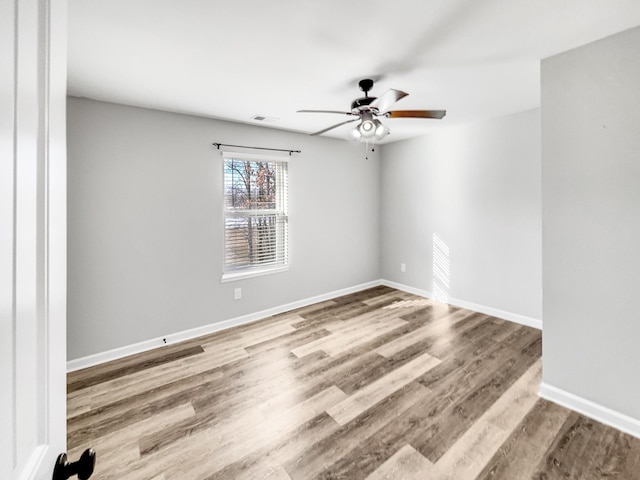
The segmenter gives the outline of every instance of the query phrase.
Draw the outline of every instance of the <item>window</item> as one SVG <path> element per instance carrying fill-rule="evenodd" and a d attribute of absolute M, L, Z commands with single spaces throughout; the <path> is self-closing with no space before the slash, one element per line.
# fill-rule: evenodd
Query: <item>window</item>
<path fill-rule="evenodd" d="M 225 254 L 223 281 L 278 271 L 288 268 L 287 163 L 286 161 L 256 155 L 224 153 L 224 190 Z"/>

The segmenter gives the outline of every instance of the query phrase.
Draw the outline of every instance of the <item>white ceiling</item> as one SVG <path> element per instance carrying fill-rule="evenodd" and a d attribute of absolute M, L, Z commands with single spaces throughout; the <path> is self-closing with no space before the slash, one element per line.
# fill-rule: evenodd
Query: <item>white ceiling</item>
<path fill-rule="evenodd" d="M 375 97 L 392 87 L 411 93 L 397 104 L 398 109 L 448 109 L 444 120 L 406 119 L 383 119 L 392 132 L 387 141 L 395 141 L 428 133 L 433 129 L 505 115 L 539 106 L 539 60 L 640 24 L 640 0 L 204 0 L 69 0 L 69 95 L 256 124 L 254 114 L 278 118 L 276 122 L 260 125 L 310 133 L 346 119 L 338 115 L 295 113 L 300 109 L 349 110 L 352 99 L 361 96 L 357 80 L 369 77 L 378 80 L 371 93 Z M 343 126 L 325 134 L 344 139 L 349 126 Z"/>

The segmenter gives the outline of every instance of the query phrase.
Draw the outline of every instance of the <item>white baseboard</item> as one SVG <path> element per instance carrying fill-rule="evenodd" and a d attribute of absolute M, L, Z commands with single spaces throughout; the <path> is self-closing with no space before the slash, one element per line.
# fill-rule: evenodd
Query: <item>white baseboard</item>
<path fill-rule="evenodd" d="M 254 322 L 271 316 L 342 296 L 369 288 L 381 285 L 381 280 L 374 281 L 312 297 L 276 307 L 191 329 L 151 339 L 72 360 L 67 362 L 67 371 L 71 372 L 153 349 L 180 342 L 234 327 Z"/>
<path fill-rule="evenodd" d="M 482 313 L 523 325 L 542 330 L 542 320 L 482 305 L 450 297 L 447 302 L 450 305 L 471 310 L 477 312 Z M 432 292 L 385 280 L 381 280 L 381 284 L 427 298 L 435 298 Z"/>
<path fill-rule="evenodd" d="M 489 315 L 540 330 L 543 329 L 542 320 L 502 310 L 465 301 L 450 297 L 448 303 L 455 306 L 471 310 Z"/>
<path fill-rule="evenodd" d="M 409 293 L 427 298 L 434 298 L 432 292 L 426 290 L 422 290 L 414 287 L 383 279 L 379 282 L 383 285 L 386 286 Z"/>
<path fill-rule="evenodd" d="M 104 363 L 142 352 L 187 340 L 219 331 L 257 321 L 267 317 L 335 298 L 376 286 L 383 285 L 420 296 L 433 299 L 433 294 L 428 291 L 381 279 L 370 282 L 316 296 L 246 315 L 159 337 L 72 360 L 67 362 L 67 371 L 70 372 Z M 451 298 L 447 302 L 452 305 L 490 315 L 535 328 L 542 329 L 542 321 L 521 315 Z"/>
<path fill-rule="evenodd" d="M 542 382 L 540 388 L 539 395 L 543 398 L 575 411 L 601 423 L 617 429 L 640 439 L 640 420 L 631 417 L 581 397 L 549 384 Z"/>

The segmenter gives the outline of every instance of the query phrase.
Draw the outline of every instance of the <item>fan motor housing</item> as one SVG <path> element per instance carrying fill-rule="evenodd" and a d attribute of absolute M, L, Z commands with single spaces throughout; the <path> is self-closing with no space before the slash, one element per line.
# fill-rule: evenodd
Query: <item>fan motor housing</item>
<path fill-rule="evenodd" d="M 368 107 L 377 97 L 362 97 L 354 100 L 351 105 L 351 109 L 354 110 L 361 110 L 363 106 L 364 107 Z"/>

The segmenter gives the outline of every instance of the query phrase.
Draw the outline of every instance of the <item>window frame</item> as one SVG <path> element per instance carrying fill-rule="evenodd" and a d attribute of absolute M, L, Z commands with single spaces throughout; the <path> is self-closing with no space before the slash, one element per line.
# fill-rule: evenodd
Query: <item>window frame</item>
<path fill-rule="evenodd" d="M 283 272 L 289 270 L 289 240 L 288 189 L 288 157 L 229 151 L 221 151 L 222 185 L 222 274 L 221 279 L 222 283 L 260 276 Z M 283 255 L 276 263 L 263 265 L 249 265 L 245 267 L 229 268 L 227 261 L 227 218 L 232 217 L 255 217 L 260 215 L 275 216 L 278 222 L 283 221 L 282 225 L 277 224 L 277 228 L 284 228 L 283 234 L 277 232 L 276 243 L 285 242 L 281 247 L 275 246 L 276 255 Z M 276 209 L 253 209 L 230 211 L 227 207 L 226 197 L 227 193 L 226 164 L 228 160 L 277 163 L 277 183 L 280 187 L 276 191 Z"/>

